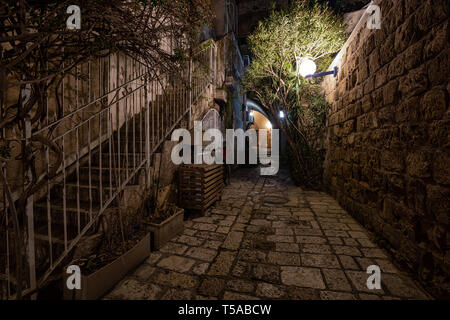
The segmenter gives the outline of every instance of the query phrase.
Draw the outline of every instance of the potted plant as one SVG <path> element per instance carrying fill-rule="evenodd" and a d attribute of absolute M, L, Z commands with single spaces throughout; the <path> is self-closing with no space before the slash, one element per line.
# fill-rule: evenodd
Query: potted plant
<path fill-rule="evenodd" d="M 157 250 L 163 246 L 174 237 L 183 231 L 184 223 L 184 209 L 177 207 L 174 203 L 174 185 L 172 184 L 160 189 L 157 184 L 153 188 L 149 196 L 144 203 L 143 207 L 144 217 L 145 215 L 144 222 L 147 226 L 147 229 L 151 235 L 152 250 Z"/>
<path fill-rule="evenodd" d="M 130 249 L 124 253 L 115 258 L 110 262 L 105 265 L 103 262 L 109 260 L 102 260 L 102 256 L 91 257 L 72 262 L 70 265 L 81 263 L 82 270 L 81 279 L 81 289 L 69 290 L 66 284 L 70 274 L 64 273 L 64 299 L 69 300 L 96 300 L 103 296 L 129 272 L 134 269 L 144 260 L 150 255 L 150 234 L 148 233 Z"/>
<path fill-rule="evenodd" d="M 142 200 L 142 196 L 139 192 L 138 187 L 129 187 L 124 193 L 118 208 L 112 208 L 103 213 L 91 234 L 82 239 L 73 252 L 72 261 L 68 266 L 74 265 L 79 267 L 81 272 L 81 288 L 70 290 L 67 285 L 67 280 L 71 275 L 66 272 L 67 268 L 64 268 L 63 285 L 63 293 L 64 299 L 93 300 L 100 298 L 104 295 L 129 272 L 135 268 L 148 257 L 151 251 L 151 235 L 142 222 L 141 212 L 132 206 Z"/>

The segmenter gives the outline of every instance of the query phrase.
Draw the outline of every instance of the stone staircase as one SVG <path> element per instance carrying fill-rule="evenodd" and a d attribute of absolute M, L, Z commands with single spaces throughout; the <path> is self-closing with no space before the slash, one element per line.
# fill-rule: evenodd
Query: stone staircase
<path fill-rule="evenodd" d="M 106 199 L 112 199 L 122 183 L 128 180 L 127 186 L 135 186 L 139 184 L 140 171 L 145 169 L 139 167 L 145 160 L 145 111 L 133 116 L 99 146 L 79 160 L 79 165 L 74 167 L 62 180 L 51 187 L 49 194 L 34 203 L 35 224 L 36 228 L 35 237 L 37 250 L 42 252 L 37 259 L 37 265 L 44 260 L 48 260 L 50 254 L 49 243 L 51 243 L 53 257 L 58 256 L 65 250 L 67 244 L 71 242 L 88 223 L 97 216 Z M 175 100 L 160 95 L 150 104 L 150 146 L 153 151 L 164 143 L 166 138 L 170 138 L 169 128 L 187 127 L 187 120 L 177 121 L 179 117 L 175 117 L 175 107 L 165 109 L 164 105 L 175 106 Z M 117 209 L 118 200 L 114 199 L 109 205 L 108 210 Z M 51 237 L 49 231 L 49 226 L 51 226 Z M 181 110 L 181 106 L 177 107 Z"/>

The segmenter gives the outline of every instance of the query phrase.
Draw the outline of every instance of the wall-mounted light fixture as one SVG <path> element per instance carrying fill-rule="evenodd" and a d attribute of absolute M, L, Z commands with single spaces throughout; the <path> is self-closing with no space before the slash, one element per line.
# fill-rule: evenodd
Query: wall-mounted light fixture
<path fill-rule="evenodd" d="M 303 59 L 297 59 L 297 73 L 306 78 L 306 77 L 315 73 L 317 68 L 317 67 L 314 61 L 313 61 L 309 59 L 305 58 Z"/>
<path fill-rule="evenodd" d="M 336 67 L 331 71 L 324 72 L 315 74 L 317 67 L 314 61 L 313 61 L 309 59 L 305 58 L 303 59 L 297 59 L 297 70 L 298 74 L 299 74 L 306 79 L 310 79 L 314 78 L 323 77 L 329 75 L 334 75 L 334 77 L 336 77 L 338 73 L 338 68 Z"/>
<path fill-rule="evenodd" d="M 255 123 L 254 122 L 254 114 L 253 110 L 251 110 L 249 111 L 248 122 L 251 124 Z"/>
<path fill-rule="evenodd" d="M 280 120 L 281 118 L 282 120 L 285 116 L 284 111 L 281 110 L 279 113 Z"/>

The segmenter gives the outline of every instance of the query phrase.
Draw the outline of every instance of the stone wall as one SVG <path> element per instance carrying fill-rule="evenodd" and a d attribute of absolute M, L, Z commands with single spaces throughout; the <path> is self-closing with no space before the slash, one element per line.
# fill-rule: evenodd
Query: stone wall
<path fill-rule="evenodd" d="M 450 88 L 449 15 L 448 0 L 385 0 L 374 2 L 380 5 L 382 13 L 381 30 L 371 30 L 366 27 L 367 12 L 362 19 L 333 63 L 340 68 L 338 78 L 328 78 L 323 82 L 327 99 L 332 105 L 328 117 L 327 150 L 324 179 L 333 196 L 362 223 L 379 235 L 399 260 L 406 262 L 416 271 L 421 280 L 434 280 L 445 284 L 450 268 L 450 155 L 449 132 L 450 124 L 449 97 Z"/>

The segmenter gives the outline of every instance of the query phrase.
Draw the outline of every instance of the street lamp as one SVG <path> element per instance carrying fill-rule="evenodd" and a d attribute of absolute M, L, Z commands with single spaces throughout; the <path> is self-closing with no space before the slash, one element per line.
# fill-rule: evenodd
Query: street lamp
<path fill-rule="evenodd" d="M 309 59 L 306 58 L 304 59 L 297 60 L 298 72 L 301 76 L 306 78 L 306 77 L 315 73 L 317 68 L 315 62 Z"/>
<path fill-rule="evenodd" d="M 331 71 L 324 72 L 315 74 L 317 67 L 314 61 L 313 61 L 309 59 L 305 58 L 303 59 L 298 59 L 297 62 L 297 70 L 298 74 L 299 74 L 306 79 L 308 79 L 322 77 L 329 75 L 334 75 L 334 77 L 336 77 L 338 72 L 338 68 L 336 67 Z"/>

